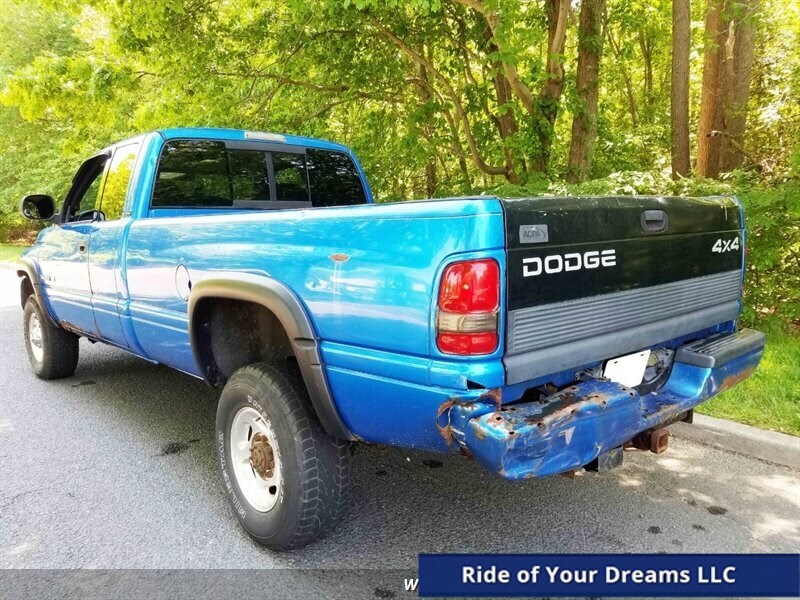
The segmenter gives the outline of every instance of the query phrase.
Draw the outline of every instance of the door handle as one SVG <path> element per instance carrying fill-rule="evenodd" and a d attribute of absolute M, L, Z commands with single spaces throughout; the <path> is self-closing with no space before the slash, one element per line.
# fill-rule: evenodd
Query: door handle
<path fill-rule="evenodd" d="M 82 242 L 78 244 L 78 251 L 82 253 L 85 253 L 87 249 L 86 243 Z"/>
<path fill-rule="evenodd" d="M 662 210 L 646 210 L 641 213 L 641 225 L 644 231 L 652 233 L 662 232 L 666 230 L 668 225 L 668 217 L 666 212 Z"/>

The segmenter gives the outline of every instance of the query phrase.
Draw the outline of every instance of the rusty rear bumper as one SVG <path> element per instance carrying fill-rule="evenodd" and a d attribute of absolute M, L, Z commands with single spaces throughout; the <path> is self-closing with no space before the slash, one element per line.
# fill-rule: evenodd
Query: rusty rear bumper
<path fill-rule="evenodd" d="M 640 433 L 673 422 L 700 403 L 743 380 L 755 370 L 763 354 L 764 342 L 763 335 L 746 330 L 732 336 L 741 336 L 742 340 L 729 340 L 715 360 L 697 359 L 708 348 L 714 349 L 716 340 L 709 340 L 706 347 L 694 344 L 691 352 L 677 353 L 687 362 L 675 361 L 668 381 L 657 391 L 642 396 L 635 390 L 607 380 L 594 379 L 571 386 L 538 402 L 505 405 L 496 410 L 486 404 L 474 403 L 453 406 L 449 416 L 450 428 L 456 441 L 487 468 L 506 478 L 514 480 L 555 474 L 583 467 L 606 451 L 619 447 Z"/>

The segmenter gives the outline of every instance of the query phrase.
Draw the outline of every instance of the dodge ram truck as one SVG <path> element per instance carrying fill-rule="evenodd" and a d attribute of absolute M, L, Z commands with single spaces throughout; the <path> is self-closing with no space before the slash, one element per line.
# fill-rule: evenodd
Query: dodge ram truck
<path fill-rule="evenodd" d="M 764 335 L 738 326 L 744 271 L 745 226 L 742 207 L 736 198 L 612 197 L 550 197 L 509 199 L 487 196 L 376 204 L 361 167 L 349 148 L 320 140 L 240 130 L 174 129 L 154 132 L 114 144 L 81 164 L 58 213 L 50 195 L 24 197 L 20 209 L 27 218 L 50 221 L 24 255 L 19 271 L 27 353 L 34 373 L 44 380 L 70 376 L 77 368 L 80 338 L 110 344 L 153 363 L 162 363 L 221 388 L 214 442 L 224 491 L 237 518 L 252 538 L 273 549 L 299 548 L 332 529 L 348 503 L 348 459 L 355 442 L 464 454 L 508 480 L 613 468 L 621 463 L 624 448 L 664 451 L 669 423 L 691 420 L 695 406 L 750 376 L 762 358 Z"/>

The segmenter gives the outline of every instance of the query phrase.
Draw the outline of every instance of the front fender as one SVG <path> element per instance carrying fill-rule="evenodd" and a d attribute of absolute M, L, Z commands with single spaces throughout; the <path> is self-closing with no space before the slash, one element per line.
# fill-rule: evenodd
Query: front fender
<path fill-rule="evenodd" d="M 24 310 L 28 295 L 25 290 L 25 280 L 28 280 L 38 303 L 40 307 L 48 319 L 53 325 L 58 326 L 58 324 L 49 311 L 47 304 L 44 300 L 39 274 L 36 264 L 30 259 L 23 258 L 19 262 L 16 272 L 20 280 L 20 304 Z"/>

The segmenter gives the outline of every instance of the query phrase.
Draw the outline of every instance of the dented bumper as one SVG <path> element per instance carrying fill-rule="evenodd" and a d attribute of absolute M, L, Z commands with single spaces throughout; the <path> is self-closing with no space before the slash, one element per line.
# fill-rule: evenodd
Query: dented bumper
<path fill-rule="evenodd" d="M 673 422 L 700 403 L 743 380 L 755 370 L 763 353 L 765 336 L 749 329 L 734 334 L 714 337 L 678 350 L 669 379 L 658 391 L 642 395 L 635 390 L 607 380 L 595 379 L 576 384 L 537 402 L 511 404 L 502 406 L 479 402 L 453 405 L 449 415 L 449 432 L 462 448 L 489 469 L 506 478 L 514 480 L 560 473 L 583 467 L 603 453 L 623 445 L 638 434 Z"/>

